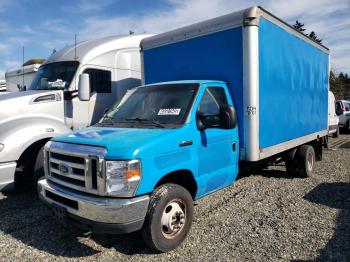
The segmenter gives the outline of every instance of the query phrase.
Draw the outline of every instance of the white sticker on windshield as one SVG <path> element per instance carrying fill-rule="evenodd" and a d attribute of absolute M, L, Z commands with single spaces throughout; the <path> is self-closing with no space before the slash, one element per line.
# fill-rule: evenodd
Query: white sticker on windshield
<path fill-rule="evenodd" d="M 64 88 L 66 84 L 66 81 L 64 81 L 61 79 L 57 79 L 56 81 L 52 82 L 48 82 L 48 86 L 49 85 L 53 86 L 51 87 Z"/>
<path fill-rule="evenodd" d="M 158 113 L 158 115 L 179 115 L 181 110 L 180 108 L 170 108 L 168 109 L 160 109 Z"/>

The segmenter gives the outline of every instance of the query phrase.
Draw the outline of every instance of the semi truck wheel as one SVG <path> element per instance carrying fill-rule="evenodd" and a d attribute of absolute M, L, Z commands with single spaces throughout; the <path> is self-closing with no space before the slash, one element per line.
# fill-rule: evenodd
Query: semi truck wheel
<path fill-rule="evenodd" d="M 192 197 L 188 191 L 184 187 L 174 184 L 165 184 L 157 188 L 152 194 L 144 225 L 142 231 L 144 241 L 152 248 L 161 252 L 166 252 L 174 249 L 183 242 L 189 231 L 192 223 L 193 213 L 193 202 Z"/>
<path fill-rule="evenodd" d="M 44 177 L 44 147 L 45 145 L 39 149 L 38 154 L 36 157 L 33 170 L 33 182 L 34 190 L 36 190 L 37 184 L 37 183 L 40 179 Z"/>
<path fill-rule="evenodd" d="M 297 151 L 296 156 L 296 160 L 298 164 L 298 175 L 302 177 L 308 177 L 312 176 L 313 168 L 314 170 L 315 160 L 315 152 L 312 146 L 308 145 L 302 145 Z"/>

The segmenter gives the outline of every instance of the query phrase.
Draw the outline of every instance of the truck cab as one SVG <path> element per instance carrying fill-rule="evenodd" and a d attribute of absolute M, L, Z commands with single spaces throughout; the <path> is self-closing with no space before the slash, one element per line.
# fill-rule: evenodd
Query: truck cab
<path fill-rule="evenodd" d="M 328 93 L 328 134 L 333 136 L 334 137 L 338 137 L 339 135 L 339 117 L 337 114 L 335 97 L 333 93 L 330 90 Z"/>
<path fill-rule="evenodd" d="M 0 96 L 0 190 L 12 187 L 17 182 L 25 180 L 33 174 L 32 179 L 34 184 L 43 174 L 43 148 L 46 142 L 56 135 L 63 134 L 97 123 L 104 113 L 114 102 L 123 97 L 127 90 L 140 85 L 141 72 L 140 41 L 150 35 L 142 34 L 140 35 L 114 36 L 86 41 L 64 48 L 52 54 L 38 70 L 30 86 L 23 92 L 6 93 Z M 80 100 L 78 96 L 79 89 L 82 84 L 79 77 L 83 74 L 88 75 L 85 85 L 89 85 L 87 96 L 84 100 Z"/>
<path fill-rule="evenodd" d="M 339 100 L 337 101 L 336 102 L 336 112 L 339 118 L 339 127 L 346 129 L 350 129 L 350 101 L 348 100 Z"/>
<path fill-rule="evenodd" d="M 238 174 L 238 132 L 234 106 L 224 82 L 216 81 L 178 81 L 138 87 L 122 102 L 114 106 L 96 125 L 69 135 L 54 138 L 45 146 L 45 161 L 46 179 L 39 181 L 40 197 L 58 213 L 62 210 L 73 221 L 84 224 L 94 231 L 124 233 L 141 229 L 146 220 L 161 219 L 162 227 L 157 237 L 173 240 L 157 247 L 163 250 L 172 249 L 188 232 L 182 229 L 190 227 L 193 208 L 192 201 L 231 184 Z M 173 198 L 159 204 L 162 211 L 159 216 L 147 215 L 150 202 L 155 201 L 155 189 L 175 190 Z M 149 240 L 154 233 L 151 227 L 146 228 L 152 233 L 144 233 Z"/>

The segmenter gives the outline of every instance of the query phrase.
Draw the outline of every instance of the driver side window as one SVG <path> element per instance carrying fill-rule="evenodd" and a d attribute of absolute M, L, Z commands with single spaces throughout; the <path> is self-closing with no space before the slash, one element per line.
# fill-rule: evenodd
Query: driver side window
<path fill-rule="evenodd" d="M 205 91 L 205 92 L 199 105 L 198 110 L 199 114 L 204 115 L 218 115 L 220 112 L 220 107 L 227 104 L 227 100 L 226 96 L 225 91 L 222 87 L 208 87 Z"/>
<path fill-rule="evenodd" d="M 227 105 L 227 100 L 226 96 L 225 91 L 222 87 L 208 87 L 203 95 L 203 96 L 198 108 L 198 115 L 201 117 L 205 117 L 206 124 L 212 127 L 220 127 L 220 110 L 221 106 Z"/>
<path fill-rule="evenodd" d="M 89 68 L 89 69 L 84 70 L 84 74 L 85 73 L 89 74 L 90 78 L 90 83 L 91 93 L 111 93 L 111 71 L 96 69 Z"/>

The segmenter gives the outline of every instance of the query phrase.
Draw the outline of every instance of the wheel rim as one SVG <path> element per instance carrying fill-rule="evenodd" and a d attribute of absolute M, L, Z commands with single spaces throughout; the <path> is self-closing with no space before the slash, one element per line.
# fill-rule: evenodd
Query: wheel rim
<path fill-rule="evenodd" d="M 161 220 L 161 230 L 164 237 L 170 239 L 174 238 L 181 232 L 184 227 L 186 220 L 186 209 L 185 205 L 183 201 L 179 199 L 177 199 L 169 202 L 164 209 Z"/>
<path fill-rule="evenodd" d="M 313 170 L 314 163 L 314 159 L 312 154 L 308 154 L 307 161 L 308 170 L 311 171 Z"/>

